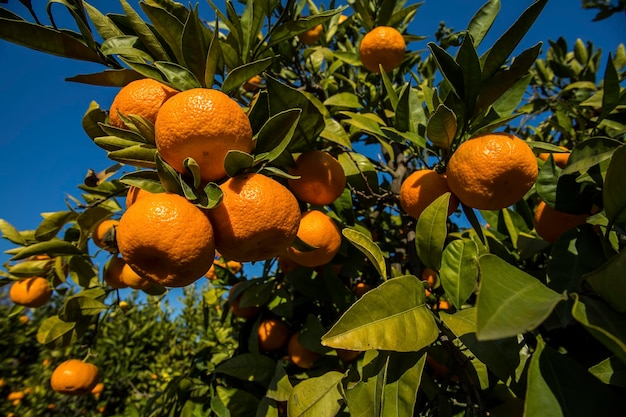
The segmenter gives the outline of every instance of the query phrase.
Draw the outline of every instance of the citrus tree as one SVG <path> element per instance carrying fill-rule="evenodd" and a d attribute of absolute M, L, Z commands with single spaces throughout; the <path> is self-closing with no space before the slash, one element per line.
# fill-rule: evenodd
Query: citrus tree
<path fill-rule="evenodd" d="M 590 43 L 559 40 L 524 46 L 524 37 L 547 2 L 535 0 L 491 46 L 482 44 L 501 8 L 499 0 L 488 0 L 459 32 L 442 25 L 431 43 L 408 31 L 421 3 L 352 0 L 345 4 L 269 0 L 211 5 L 214 15 L 207 22 L 196 8 L 168 0 L 144 0 L 135 5 L 121 0 L 123 13 L 106 13 L 81 0 L 58 1 L 76 21 L 77 32 L 42 23 L 28 1 L 29 20 L 2 9 L 0 37 L 51 54 L 103 64 L 103 72 L 73 76 L 68 81 L 120 88 L 111 106 L 89 103 L 82 122 L 86 134 L 115 163 L 107 170 L 87 176 L 68 210 L 48 213 L 35 229 L 21 231 L 2 220 L 2 235 L 15 245 L 0 282 L 10 286 L 11 321 L 31 307 L 41 319 L 35 332 L 18 343 L 33 347 L 32 336 L 61 362 L 75 358 L 97 365 L 106 387 L 120 386 L 117 376 L 142 373 L 117 371 L 168 363 L 176 375 L 135 406 L 121 391 L 108 396 L 104 414 L 160 416 L 468 416 L 623 415 L 626 349 L 626 276 L 624 272 L 626 94 L 620 84 L 625 77 L 626 52 L 622 44 L 606 57 Z M 188 323 L 179 334 L 164 314 L 151 312 L 153 319 L 125 314 L 119 295 L 128 286 L 149 300 L 166 296 L 172 288 L 185 287 L 188 307 L 174 323 Z M 145 332 L 160 342 L 146 358 L 126 348 Z M 49 284 L 38 291 L 25 280 L 42 276 Z M 104 269 L 98 268 L 97 256 L 108 258 Z M 137 321 L 143 330 L 123 330 Z"/>

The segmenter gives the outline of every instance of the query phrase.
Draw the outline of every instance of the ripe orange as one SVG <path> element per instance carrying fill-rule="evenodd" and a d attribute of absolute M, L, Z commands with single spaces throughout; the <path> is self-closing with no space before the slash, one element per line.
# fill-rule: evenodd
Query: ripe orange
<path fill-rule="evenodd" d="M 136 201 L 146 195 L 151 194 L 150 192 L 135 186 L 130 186 L 127 192 L 125 200 L 125 204 L 126 208 L 128 208 Z"/>
<path fill-rule="evenodd" d="M 340 15 L 338 20 L 338 24 L 341 24 L 347 20 L 348 20 L 349 17 L 345 15 L 341 14 L 343 15 Z"/>
<path fill-rule="evenodd" d="M 353 292 L 357 298 L 360 298 L 367 292 L 372 288 L 367 284 L 363 282 L 359 282 L 354 286 L 353 291 Z"/>
<path fill-rule="evenodd" d="M 537 206 L 534 217 L 534 224 L 535 230 L 540 237 L 549 242 L 553 243 L 566 231 L 586 222 L 587 214 L 578 214 L 578 215 L 562 212 L 551 207 L 542 200 Z"/>
<path fill-rule="evenodd" d="M 126 263 L 125 263 L 122 268 L 119 279 L 128 287 L 134 289 L 143 290 L 147 289 L 152 285 L 151 281 L 145 279 L 138 274 Z"/>
<path fill-rule="evenodd" d="M 90 393 L 98 382 L 99 374 L 99 370 L 95 365 L 76 359 L 69 359 L 56 367 L 51 376 L 50 382 L 53 390 L 60 393 L 70 395 L 82 395 Z"/>
<path fill-rule="evenodd" d="M 178 172 L 185 174 L 186 170 L 183 163 L 187 157 L 193 158 L 199 166 L 201 179 L 206 182 L 219 180 L 226 176 L 224 165 L 224 159 L 228 151 L 235 150 L 249 153 L 253 150 L 252 130 L 249 120 L 242 108 L 226 94 L 214 89 L 196 88 L 179 93 L 164 104 L 158 114 L 155 126 L 155 138 L 157 149 L 161 157 Z"/>
<path fill-rule="evenodd" d="M 220 187 L 223 192 L 223 199 L 218 206 L 207 211 L 214 227 L 216 248 L 227 259 L 243 262 L 264 260 L 276 257 L 292 244 L 297 232 L 300 219 L 300 212 L 297 200 L 287 188 L 275 180 L 264 175 L 252 173 L 235 176 L 224 182 Z"/>
<path fill-rule="evenodd" d="M 118 112 L 126 116 L 131 114 L 140 116 L 155 124 L 158 111 L 167 100 L 178 93 L 178 91 L 162 83 L 149 78 L 132 81 L 122 88 L 115 97 L 111 105 L 109 114 L 110 124 L 121 129 L 125 127 L 124 123 L 118 114 Z"/>
<path fill-rule="evenodd" d="M 235 297 L 233 297 L 236 287 L 241 284 L 239 282 L 231 287 L 229 294 L 230 309 L 233 315 L 240 318 L 248 319 L 254 317 L 259 313 L 261 309 L 256 306 L 251 306 L 240 308 L 239 306 L 241 295 L 241 293 Z"/>
<path fill-rule="evenodd" d="M 242 85 L 245 92 L 252 92 L 258 90 L 261 86 L 262 82 L 262 78 L 258 75 L 255 75 Z"/>
<path fill-rule="evenodd" d="M 299 341 L 300 331 L 298 331 L 291 336 L 289 340 L 287 349 L 290 360 L 296 365 L 301 368 L 307 369 L 311 368 L 313 364 L 321 355 L 304 347 Z"/>
<path fill-rule="evenodd" d="M 7 396 L 7 400 L 10 401 L 20 400 L 24 398 L 25 396 L 24 392 L 20 391 L 12 391 L 14 392 L 10 392 Z"/>
<path fill-rule="evenodd" d="M 556 165 L 562 169 L 566 168 L 570 155 L 569 149 L 563 146 L 558 147 L 568 152 L 560 153 L 540 153 L 538 156 L 542 161 L 546 161 L 551 154 L 553 157 Z"/>
<path fill-rule="evenodd" d="M 356 351 L 343 349 L 336 349 L 337 355 L 341 360 L 347 363 L 353 362 L 361 353 L 360 351 Z"/>
<path fill-rule="evenodd" d="M 268 352 L 277 350 L 283 347 L 288 342 L 288 328 L 282 321 L 272 318 L 261 321 L 258 328 L 258 342 L 260 351 Z"/>
<path fill-rule="evenodd" d="M 477 209 L 498 210 L 509 206 L 520 200 L 532 187 L 538 177 L 538 165 L 535 156 L 526 142 L 513 135 L 505 133 L 490 133 L 475 137 L 462 143 L 451 156 L 447 168 L 447 180 L 450 190 L 466 205 Z"/>
<path fill-rule="evenodd" d="M 278 265 L 279 269 L 285 274 L 287 274 L 292 271 L 303 266 L 290 259 L 286 252 L 277 257 Z"/>
<path fill-rule="evenodd" d="M 121 257 L 113 256 L 107 263 L 105 266 L 103 276 L 105 282 L 110 286 L 115 289 L 119 289 L 129 287 L 124 282 L 122 278 L 122 271 L 126 263 Z"/>
<path fill-rule="evenodd" d="M 429 288 L 435 288 L 435 287 L 437 283 L 437 278 L 438 272 L 430 268 L 427 267 L 422 270 L 421 277 L 422 281 L 427 281 Z"/>
<path fill-rule="evenodd" d="M 375 73 L 380 73 L 379 65 L 382 65 L 385 72 L 390 72 L 401 64 L 404 58 L 406 48 L 406 44 L 402 35 L 398 30 L 392 27 L 384 26 L 378 26 L 366 34 L 361 41 L 359 49 L 360 58 L 363 65 L 368 71 Z"/>
<path fill-rule="evenodd" d="M 91 391 L 92 394 L 97 395 L 101 394 L 104 390 L 104 384 L 101 382 L 100 382 L 96 384 Z"/>
<path fill-rule="evenodd" d="M 288 184 L 294 195 L 304 202 L 317 205 L 323 205 L 330 204 L 338 198 L 342 193 L 346 185 L 346 178 L 345 173 L 339 161 L 327 152 L 316 150 L 301 153 L 296 160 L 296 166 L 288 171 L 290 174 L 301 178 L 297 179 L 289 179 Z"/>
<path fill-rule="evenodd" d="M 318 25 L 304 32 L 299 34 L 298 37 L 303 44 L 307 45 L 311 45 L 317 42 L 321 38 L 323 31 L 323 27 L 320 23 Z"/>
<path fill-rule="evenodd" d="M 9 293 L 10 298 L 12 302 L 18 305 L 35 308 L 40 307 L 49 301 L 52 296 L 52 290 L 47 279 L 42 277 L 32 277 L 13 282 L 11 286 Z"/>
<path fill-rule="evenodd" d="M 329 216 L 322 212 L 317 210 L 311 210 L 303 213 L 298 230 L 297 235 L 300 239 L 309 245 L 317 249 L 309 251 L 300 251 L 292 246 L 287 249 L 287 254 L 294 262 L 310 268 L 329 263 L 338 252 L 341 244 L 342 238 L 341 232 L 335 223 Z"/>
<path fill-rule="evenodd" d="M 92 238 L 95 245 L 100 248 L 104 249 L 108 251 L 116 251 L 115 234 L 115 230 L 120 221 L 113 219 L 107 219 L 98 223 L 94 228 L 92 234 Z"/>
<path fill-rule="evenodd" d="M 136 202 L 124 212 L 117 228 L 117 241 L 120 254 L 132 269 L 144 278 L 167 287 L 180 287 L 188 285 L 200 278 L 208 271 L 214 259 L 215 247 L 212 226 L 205 212 L 180 195 L 169 193 L 148 194 Z"/>
<path fill-rule="evenodd" d="M 219 260 L 214 262 L 209 270 L 205 275 L 208 279 L 212 281 L 217 279 L 218 277 L 215 271 L 215 266 L 216 264 L 221 267 L 227 269 L 234 274 L 238 274 L 242 269 L 243 265 L 239 262 L 235 261 L 231 261 L 225 262 L 223 260 Z"/>
<path fill-rule="evenodd" d="M 416 219 L 420 216 L 424 209 L 439 197 L 447 192 L 451 192 L 449 188 L 445 177 L 430 169 L 424 169 L 413 172 L 402 183 L 399 196 L 399 201 L 402 208 L 408 215 Z M 448 209 L 448 215 L 452 214 L 458 207 L 459 200 L 453 193 L 450 197 Z"/>

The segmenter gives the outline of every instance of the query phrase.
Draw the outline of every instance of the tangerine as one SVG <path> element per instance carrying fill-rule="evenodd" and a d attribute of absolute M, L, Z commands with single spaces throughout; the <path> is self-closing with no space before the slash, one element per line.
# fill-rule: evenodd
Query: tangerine
<path fill-rule="evenodd" d="M 298 238 L 316 249 L 307 251 L 301 251 L 292 246 L 287 249 L 287 254 L 291 260 L 298 264 L 311 268 L 329 263 L 334 257 L 340 249 L 342 238 L 341 232 L 335 223 L 329 216 L 322 212 L 317 210 L 310 210 L 303 213 L 297 233 Z"/>
<path fill-rule="evenodd" d="M 254 317 L 259 313 L 261 309 L 257 306 L 240 307 L 241 293 L 234 296 L 237 287 L 241 283 L 237 283 L 230 288 L 229 295 L 230 309 L 233 315 L 240 318 L 248 319 Z"/>
<path fill-rule="evenodd" d="M 258 339 L 259 349 L 262 351 L 268 352 L 277 350 L 283 347 L 288 341 L 288 328 L 282 321 L 272 318 L 261 321 L 258 328 Z"/>
<path fill-rule="evenodd" d="M 304 152 L 298 156 L 295 162 L 296 166 L 290 169 L 288 173 L 301 178 L 288 180 L 289 187 L 296 197 L 307 203 L 318 205 L 323 205 L 330 204 L 334 201 L 342 194 L 346 184 L 346 175 L 339 161 L 327 152 L 316 150 Z"/>
<path fill-rule="evenodd" d="M 369 71 L 375 73 L 380 73 L 380 66 L 381 64 L 385 72 L 390 72 L 401 64 L 404 58 L 406 48 L 406 44 L 402 35 L 398 30 L 392 27 L 384 26 L 378 26 L 366 34 L 361 41 L 359 49 L 359 53 L 362 64 Z"/>
<path fill-rule="evenodd" d="M 402 182 L 399 197 L 400 204 L 403 210 L 410 216 L 417 219 L 426 208 L 439 197 L 447 192 L 451 192 L 446 180 L 445 176 L 439 174 L 435 171 L 430 169 L 421 169 L 413 172 Z M 459 201 L 455 195 L 451 193 L 448 209 L 448 215 L 452 214 L 458 207 Z"/>
<path fill-rule="evenodd" d="M 90 393 L 98 383 L 99 375 L 99 370 L 95 365 L 76 359 L 69 359 L 56 367 L 51 376 L 50 382 L 53 390 L 60 393 L 70 395 L 82 395 Z"/>
<path fill-rule="evenodd" d="M 558 147 L 567 152 L 559 153 L 541 153 L 537 156 L 543 161 L 549 160 L 548 159 L 551 154 L 554 160 L 555 164 L 562 169 L 566 168 L 571 153 L 570 153 L 569 149 L 563 146 Z"/>
<path fill-rule="evenodd" d="M 555 209 L 548 205 L 544 201 L 540 201 L 536 208 L 534 216 L 534 224 L 535 230 L 540 237 L 549 242 L 553 243 L 564 233 L 568 230 L 580 225 L 585 224 L 588 214 L 572 214 L 563 212 Z"/>
<path fill-rule="evenodd" d="M 124 129 L 125 125 L 118 112 L 126 116 L 130 114 L 141 116 L 154 124 L 156 120 L 158 111 L 165 102 L 171 97 L 180 92 L 154 79 L 147 78 L 133 81 L 121 88 L 115 97 L 111 105 L 109 115 L 109 123 L 113 126 Z"/>
<path fill-rule="evenodd" d="M 299 34 L 298 33 L 298 37 L 301 42 L 306 45 L 311 45 L 317 42 L 321 38 L 323 31 L 323 27 L 320 23 L 318 25 Z"/>
<path fill-rule="evenodd" d="M 302 332 L 298 331 L 291 336 L 288 343 L 287 349 L 290 360 L 296 365 L 300 368 L 307 369 L 311 368 L 316 360 L 322 356 L 318 353 L 310 350 L 306 348 L 300 343 L 299 338 L 301 333 Z"/>
<path fill-rule="evenodd" d="M 123 281 L 122 276 L 122 271 L 126 263 L 121 257 L 113 256 L 107 263 L 105 266 L 103 276 L 105 282 L 114 289 L 119 289 L 128 287 L 128 285 Z"/>
<path fill-rule="evenodd" d="M 115 232 L 118 225 L 120 221 L 113 219 L 106 219 L 99 222 L 94 228 L 92 235 L 92 239 L 95 245 L 100 248 L 111 252 L 116 250 L 116 245 L 115 241 L 116 239 Z"/>
<path fill-rule="evenodd" d="M 52 298 L 52 290 L 47 279 L 42 277 L 32 277 L 16 281 L 12 284 L 9 293 L 10 298 L 13 303 L 27 307 L 35 308 L 40 307 L 47 303 Z"/>

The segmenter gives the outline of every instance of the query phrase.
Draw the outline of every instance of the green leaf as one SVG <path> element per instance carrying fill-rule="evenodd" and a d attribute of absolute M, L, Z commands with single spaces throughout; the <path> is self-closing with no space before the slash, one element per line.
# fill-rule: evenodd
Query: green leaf
<path fill-rule="evenodd" d="M 443 76 L 450 84 L 450 85 L 456 93 L 459 98 L 464 97 L 464 82 L 462 69 L 452 56 L 441 47 L 431 41 L 428 46 L 437 65 Z"/>
<path fill-rule="evenodd" d="M 614 356 L 612 356 L 589 368 L 589 372 L 604 383 L 624 388 L 626 388 L 626 364 Z"/>
<path fill-rule="evenodd" d="M 288 21 L 284 24 L 280 24 L 274 27 L 269 38 L 267 47 L 270 47 L 284 41 L 292 38 L 299 34 L 315 27 L 318 25 L 330 20 L 334 15 L 340 13 L 346 7 L 338 9 L 333 9 L 311 16 Z"/>
<path fill-rule="evenodd" d="M 616 310 L 621 313 L 626 312 L 626 275 L 623 273 L 626 269 L 626 250 L 622 250 L 618 255 L 613 257 L 600 268 L 586 276 L 587 280 L 596 293 L 597 293 L 610 305 Z"/>
<path fill-rule="evenodd" d="M 611 55 L 610 53 L 608 59 L 604 75 L 603 86 L 602 107 L 601 112 L 597 120 L 598 123 L 605 118 L 616 108 L 620 101 L 620 94 L 621 90 L 620 85 L 620 78 L 615 68 Z"/>
<path fill-rule="evenodd" d="M 155 67 L 164 74 L 168 82 L 175 88 L 181 91 L 202 87 L 197 78 L 186 68 L 178 64 L 170 62 L 158 61 L 153 63 Z"/>
<path fill-rule="evenodd" d="M 432 312 L 425 303 L 424 288 L 419 280 L 413 276 L 403 276 L 388 280 L 374 290 L 366 293 L 343 314 L 340 318 L 322 338 L 322 345 L 337 348 L 361 351 L 375 349 L 403 352 L 417 351 L 429 345 L 437 339 L 438 331 Z M 405 329 L 412 329 L 408 333 Z"/>
<path fill-rule="evenodd" d="M 454 112 L 443 104 L 440 104 L 437 108 L 435 112 L 428 121 L 426 129 L 426 133 L 429 139 L 436 145 L 445 149 L 449 149 L 452 142 L 457 132 L 457 121 Z"/>
<path fill-rule="evenodd" d="M 246 381 L 258 382 L 262 384 L 266 384 L 271 380 L 275 373 L 276 363 L 271 359 L 265 355 L 249 353 L 245 353 L 233 357 L 217 366 L 214 372 L 225 374 Z"/>
<path fill-rule="evenodd" d="M 246 152 L 235 150 L 231 150 L 227 152 L 224 161 L 224 166 L 227 173 L 230 177 L 237 175 L 241 171 L 248 168 L 252 167 L 254 163 L 254 157 Z"/>
<path fill-rule="evenodd" d="M 124 174 L 120 179 L 121 183 L 131 186 L 135 186 L 153 193 L 158 193 L 166 191 L 159 178 L 157 170 L 141 170 L 139 171 L 135 171 Z"/>
<path fill-rule="evenodd" d="M 118 55 L 122 58 L 133 59 L 133 61 L 142 62 L 150 62 L 154 60 L 145 50 L 141 49 L 142 46 L 138 37 L 130 35 L 126 35 L 108 39 L 103 42 L 100 48 L 102 54 L 109 56 L 114 55 Z"/>
<path fill-rule="evenodd" d="M 417 352 L 390 352 L 388 364 L 386 371 L 386 383 L 383 389 L 382 411 L 381 416 L 408 416 L 413 415 L 417 398 L 418 390 L 420 386 L 422 373 L 425 365 L 427 356 L 425 350 Z"/>
<path fill-rule="evenodd" d="M 349 136 L 341 125 L 340 122 L 332 118 L 329 117 L 324 119 L 325 124 L 322 132 L 320 132 L 320 137 L 330 141 L 338 144 L 351 150 L 352 146 Z"/>
<path fill-rule="evenodd" d="M 611 351 L 618 358 L 626 364 L 626 320 L 623 315 L 616 312 L 605 304 L 599 301 L 573 293 L 572 296 L 574 303 L 572 307 L 572 314 L 573 318 L 584 326 L 592 335 L 595 339 L 599 341 Z"/>
<path fill-rule="evenodd" d="M 140 144 L 109 152 L 107 156 L 112 160 L 126 164 L 144 168 L 155 168 L 155 160 L 157 152 L 153 146 L 143 144 Z"/>
<path fill-rule="evenodd" d="M 289 379 L 289 377 L 284 368 L 280 363 L 275 363 L 275 371 L 269 384 L 266 396 L 276 401 L 288 401 L 289 398 L 293 389 L 293 387 Z"/>
<path fill-rule="evenodd" d="M 418 218 L 416 229 L 416 242 L 417 254 L 424 265 L 435 270 L 439 270 L 441 266 L 442 253 L 447 235 L 447 227 L 448 209 L 451 193 L 447 192 L 440 196 L 427 207 Z"/>
<path fill-rule="evenodd" d="M 2 233 L 2 237 L 17 245 L 24 245 L 28 242 L 26 240 L 20 233 L 17 229 L 4 219 L 0 219 L 0 232 Z"/>
<path fill-rule="evenodd" d="M 500 10 L 500 0 L 490 0 L 482 6 L 473 16 L 468 25 L 467 30 L 472 37 L 475 46 L 478 47 L 492 26 Z"/>
<path fill-rule="evenodd" d="M 620 141 L 602 137 L 591 137 L 580 143 L 572 150 L 570 157 L 568 161 L 568 166 L 562 171 L 562 175 L 567 175 L 579 172 L 585 172 L 590 168 L 612 157 L 616 149 L 623 145 Z"/>
<path fill-rule="evenodd" d="M 82 74 L 67 78 L 64 80 L 71 82 L 75 82 L 84 84 L 101 86 L 122 87 L 133 81 L 144 77 L 136 71 L 127 69 L 108 69 L 98 73 L 86 74 Z"/>
<path fill-rule="evenodd" d="M 40 326 L 37 332 L 36 338 L 38 342 L 49 347 L 59 348 L 67 346 L 75 342 L 77 338 L 76 327 L 76 323 L 72 322 L 65 322 L 55 315 L 45 319 Z"/>
<path fill-rule="evenodd" d="M 243 83 L 247 81 L 252 77 L 264 71 L 272 65 L 276 59 L 276 57 L 269 57 L 248 63 L 233 69 L 229 72 L 221 87 L 221 91 L 226 94 L 230 94 L 240 87 Z"/>
<path fill-rule="evenodd" d="M 35 238 L 39 241 L 46 241 L 51 239 L 58 234 L 59 231 L 69 222 L 73 220 L 77 217 L 77 213 L 72 211 L 62 211 L 49 214 L 44 216 L 44 220 L 40 223 L 35 232 Z"/>
<path fill-rule="evenodd" d="M 100 294 L 92 292 L 94 290 L 86 290 L 67 298 L 63 306 L 59 312 L 59 318 L 64 321 L 69 322 L 78 322 L 89 316 L 94 316 L 107 309 L 107 306 L 101 302 L 105 296 L 104 289 L 98 288 L 97 290 Z"/>
<path fill-rule="evenodd" d="M 171 166 L 164 161 L 158 153 L 156 155 L 156 167 L 161 183 L 167 192 L 183 195 L 183 190 L 180 182 L 181 180 L 178 172 L 174 170 Z"/>
<path fill-rule="evenodd" d="M 503 65 L 518 45 L 521 40 L 534 23 L 546 4 L 548 0 L 536 0 L 533 4 L 526 9 L 518 19 L 494 44 L 485 55 L 483 68 L 482 79 L 485 80 L 490 79 Z"/>
<path fill-rule="evenodd" d="M 21 249 L 9 260 L 14 261 L 27 258 L 34 255 L 47 254 L 51 257 L 82 254 L 82 252 L 73 244 L 64 240 L 54 238 L 47 241 L 32 244 Z"/>
<path fill-rule="evenodd" d="M 267 121 L 261 128 L 256 139 L 255 154 L 268 153 L 263 159 L 271 162 L 278 158 L 287 148 L 292 138 L 300 119 L 301 109 L 290 109 L 278 113 L 270 117 Z"/>
<path fill-rule="evenodd" d="M 218 68 L 218 63 L 222 57 L 222 50 L 220 46 L 219 37 L 219 26 L 217 20 L 215 26 L 213 33 L 213 35 L 209 44 L 209 48 L 206 57 L 204 80 L 204 86 L 208 88 L 212 88 L 215 83 L 215 76 L 217 72 Z"/>
<path fill-rule="evenodd" d="M 165 40 L 175 56 L 178 62 L 184 62 L 182 51 L 182 35 L 184 26 L 183 22 L 187 20 L 187 15 L 191 12 L 183 6 L 184 14 L 181 18 L 177 17 L 174 10 L 168 10 L 160 5 L 152 4 L 148 4 L 152 1 L 142 1 L 139 4 L 143 11 L 150 20 L 158 33 Z M 169 4 L 176 4 L 172 2 Z"/>
<path fill-rule="evenodd" d="M 347 239 L 368 258 L 379 274 L 384 280 L 387 280 L 387 269 L 385 259 L 382 251 L 376 243 L 371 240 L 368 236 L 352 228 L 347 227 L 342 229 L 342 234 Z"/>
<path fill-rule="evenodd" d="M 478 268 L 478 249 L 476 243 L 470 239 L 458 239 L 451 242 L 446 246 L 443 252 L 441 268 L 439 272 L 442 287 L 443 287 L 448 298 L 458 310 L 460 309 L 473 292 L 477 284 Z"/>
<path fill-rule="evenodd" d="M 198 15 L 198 5 L 196 5 L 190 12 L 184 25 L 181 37 L 182 53 L 184 66 L 194 75 L 196 79 L 204 81 L 205 77 L 208 49 L 209 51 L 209 36 L 211 35 L 208 30 L 204 25 Z"/>
<path fill-rule="evenodd" d="M 340 409 L 343 397 L 339 389 L 339 384 L 344 375 L 341 372 L 330 371 L 320 376 L 307 379 L 297 384 L 294 388 L 287 404 L 289 417 L 334 417 Z"/>
<path fill-rule="evenodd" d="M 0 17 L 0 38 L 13 43 L 19 45 L 53 55 L 74 59 L 98 63 L 105 63 L 102 57 L 82 42 L 79 35 L 73 32 L 62 32 L 53 28 L 32 23 L 22 20 L 16 20 Z"/>
<path fill-rule="evenodd" d="M 626 195 L 623 191 L 626 186 L 626 145 L 622 145 L 615 151 L 609 164 L 604 183 L 603 194 L 604 209 L 610 225 L 617 223 L 619 225 L 624 225 L 626 221 Z"/>
<path fill-rule="evenodd" d="M 356 109 L 362 108 L 363 106 L 360 102 L 358 96 L 352 93 L 348 92 L 342 92 L 331 96 L 323 102 L 325 106 L 331 106 L 344 107 Z"/>
<path fill-rule="evenodd" d="M 625 405 L 621 399 L 605 385 L 590 374 L 577 362 L 565 355 L 559 353 L 548 346 L 541 339 L 531 360 L 528 375 L 528 387 L 525 398 L 524 417 L 562 416 L 566 417 L 600 415 L 608 416 L 621 414 Z M 581 395 L 584 391 L 585 395 Z"/>
<path fill-rule="evenodd" d="M 464 95 L 461 97 L 465 104 L 467 114 L 471 116 L 474 112 L 477 97 L 481 91 L 482 84 L 481 75 L 482 70 L 479 58 L 471 36 L 465 36 L 457 54 L 456 60 L 461 70 L 463 79 Z"/>
<path fill-rule="evenodd" d="M 566 299 L 565 294 L 560 294 L 550 289 L 538 280 L 525 272 L 507 263 L 495 255 L 487 254 L 479 258 L 481 280 L 476 304 L 477 310 L 477 336 L 479 340 L 491 340 L 509 337 L 535 329 L 547 318 L 559 302 Z"/>
<path fill-rule="evenodd" d="M 130 25 L 140 40 L 143 45 L 151 55 L 151 61 L 169 61 L 170 58 L 158 39 L 149 27 L 134 10 L 126 0 L 120 0 L 120 2 Z"/>
<path fill-rule="evenodd" d="M 85 10 L 88 15 L 91 22 L 99 35 L 105 40 L 112 37 L 123 36 L 124 34 L 115 24 L 110 18 L 101 13 L 98 9 L 83 1 L 82 3 L 84 6 Z"/>

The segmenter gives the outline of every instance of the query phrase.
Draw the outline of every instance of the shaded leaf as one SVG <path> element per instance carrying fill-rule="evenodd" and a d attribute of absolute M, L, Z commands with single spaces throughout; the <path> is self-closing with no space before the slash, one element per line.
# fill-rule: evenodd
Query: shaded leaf
<path fill-rule="evenodd" d="M 345 237 L 367 257 L 383 279 L 387 281 L 387 271 L 385 259 L 382 251 L 376 243 L 371 240 L 368 236 L 354 229 L 346 227 L 341 230 L 344 237 Z"/>
<path fill-rule="evenodd" d="M 426 133 L 429 139 L 436 145 L 447 150 L 449 148 L 457 132 L 457 121 L 454 112 L 443 104 L 440 104 L 437 108 L 435 112 L 428 121 L 426 129 Z"/>
<path fill-rule="evenodd" d="M 478 268 L 478 249 L 476 243 L 470 239 L 457 239 L 449 243 L 444 249 L 442 259 L 442 264 L 439 274 L 442 285 L 448 298 L 458 310 L 460 309 L 473 292 L 477 284 Z"/>
<path fill-rule="evenodd" d="M 478 47 L 492 26 L 500 10 L 500 0 L 489 0 L 474 14 L 468 25 L 467 30 L 472 37 L 475 46 Z"/>
<path fill-rule="evenodd" d="M 626 186 L 626 145 L 622 145 L 614 152 L 607 171 L 604 183 L 603 194 L 604 209 L 610 225 L 617 223 L 621 225 L 625 224 L 626 220 L 626 193 L 623 192 Z"/>
<path fill-rule="evenodd" d="M 265 355 L 249 353 L 245 353 L 233 357 L 217 366 L 215 372 L 229 375 L 242 380 L 247 381 L 259 382 L 263 384 L 268 383 L 274 375 L 276 366 L 275 362 Z"/>

